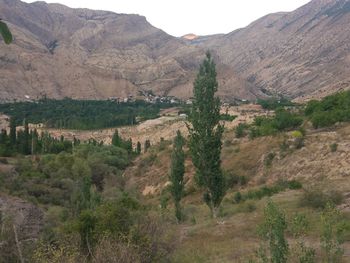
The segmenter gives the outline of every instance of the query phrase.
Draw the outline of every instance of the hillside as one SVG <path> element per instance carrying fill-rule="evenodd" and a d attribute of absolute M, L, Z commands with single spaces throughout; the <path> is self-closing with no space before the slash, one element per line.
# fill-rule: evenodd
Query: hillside
<path fill-rule="evenodd" d="M 0 17 L 7 21 L 14 34 L 15 40 L 11 46 L 0 45 L 0 70 L 0 100 L 35 98 L 45 96 L 59 98 L 67 97 L 89 99 L 105 99 L 111 97 L 124 97 L 137 94 L 141 91 L 151 90 L 160 95 L 172 95 L 182 98 L 191 97 L 191 88 L 196 70 L 207 49 L 211 50 L 216 60 L 220 85 L 219 94 L 228 101 L 234 98 L 252 99 L 278 93 L 299 100 L 304 100 L 310 97 L 318 98 L 349 87 L 350 80 L 347 73 L 350 62 L 348 41 L 350 37 L 348 27 L 350 17 L 349 0 L 313 0 L 308 4 L 292 12 L 271 14 L 259 19 L 248 26 L 225 35 L 201 36 L 189 35 L 185 38 L 175 38 L 149 24 L 145 17 L 84 9 L 72 9 L 61 5 L 38 2 L 27 4 L 17 0 L 0 0 Z"/>
<path fill-rule="evenodd" d="M 278 13 L 268 15 L 252 23 L 248 27 L 237 30 L 225 35 L 210 39 L 205 42 L 200 42 L 199 45 L 213 49 L 219 56 L 222 62 L 233 67 L 236 73 L 267 94 L 281 93 L 289 97 L 305 100 L 309 97 L 319 98 L 350 87 L 350 79 L 348 73 L 350 64 L 349 47 L 350 31 L 348 25 L 350 21 L 350 0 L 314 0 L 309 3 L 290 13 Z"/>
<path fill-rule="evenodd" d="M 139 91 L 146 91 L 151 90 L 157 94 L 173 95 L 184 98 L 189 97 L 191 93 L 191 87 L 195 72 L 206 50 L 188 45 L 181 40 L 171 36 L 149 24 L 145 17 L 84 9 L 73 9 L 57 4 L 47 4 L 43 2 L 37 2 L 29 4 L 16 0 L 0 0 L 0 16 L 9 23 L 15 39 L 13 44 L 9 46 L 0 45 L 1 54 L 0 75 L 2 79 L 0 86 L 0 96 L 1 100 L 17 99 L 24 100 L 27 94 L 31 99 L 45 95 L 49 97 L 60 98 L 67 97 L 89 99 L 105 99 L 111 97 L 126 97 L 130 95 L 137 95 Z M 219 63 L 220 75 L 226 80 L 222 84 L 221 95 L 255 98 L 255 92 L 252 85 L 236 76 L 230 67 Z"/>
<path fill-rule="evenodd" d="M 349 175 L 350 113 L 345 105 L 349 105 L 350 92 L 344 92 L 304 106 L 288 103 L 285 109 L 268 110 L 259 105 L 248 104 L 222 109 L 222 113 L 238 115 L 233 121 L 225 121 L 225 129 L 222 140 L 221 158 L 226 192 L 218 212 L 218 218 L 212 218 L 207 206 L 203 201 L 203 189 L 196 183 L 193 163 L 187 141 L 185 145 L 184 191 L 181 203 L 184 218 L 180 222 L 175 219 L 169 177 L 173 147 L 172 139 L 179 128 L 187 138 L 184 116 L 178 116 L 179 108 L 164 109 L 160 118 L 146 121 L 134 126 L 118 128 L 118 135 L 111 129 L 86 131 L 50 129 L 40 128 L 29 136 L 29 131 L 18 126 L 15 142 L 4 131 L 0 137 L 0 177 L 0 209 L 3 220 L 0 235 L 1 258 L 6 262 L 23 257 L 30 262 L 89 262 L 109 262 L 138 263 L 161 262 L 244 262 L 256 259 L 256 251 L 265 241 L 258 230 L 266 219 L 266 204 L 271 200 L 278 206 L 286 221 L 283 235 L 289 243 L 288 263 L 300 262 L 300 242 L 313 251 L 314 260 L 308 262 L 320 262 L 327 254 L 324 244 L 325 228 L 324 217 L 328 201 L 332 202 L 337 212 L 332 212 L 331 241 L 339 237 L 339 244 L 334 242 L 334 249 L 341 248 L 337 263 L 348 262 L 350 257 L 350 193 Z M 302 237 L 296 235 L 295 223 L 303 223 Z M 332 117 L 331 121 L 319 124 L 316 117 L 320 114 L 325 119 Z M 136 140 L 143 142 L 140 151 L 134 149 Z M 31 154 L 24 155 L 27 144 L 32 146 Z M 151 146 L 145 150 L 144 140 L 151 140 Z M 244 125 L 243 133 L 237 133 L 239 125 Z M 279 106 L 267 101 L 261 105 Z M 48 135 L 45 131 L 57 138 L 65 136 L 56 140 Z M 9 124 L 5 115 L 3 125 Z M 126 140 L 131 137 L 134 144 Z"/>

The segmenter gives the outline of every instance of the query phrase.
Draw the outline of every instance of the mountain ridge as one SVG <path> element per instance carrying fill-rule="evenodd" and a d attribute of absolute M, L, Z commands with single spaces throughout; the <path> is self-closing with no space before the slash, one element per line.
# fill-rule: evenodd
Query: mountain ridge
<path fill-rule="evenodd" d="M 0 0 L 0 17 L 7 21 L 15 37 L 14 43 L 10 46 L 0 45 L 0 97 L 2 101 L 17 99 L 22 100 L 27 96 L 33 98 L 44 96 L 55 98 L 69 97 L 87 99 L 106 99 L 110 97 L 125 97 L 131 95 L 137 95 L 139 91 L 151 90 L 158 95 L 165 95 L 187 98 L 191 96 L 193 82 L 199 65 L 207 49 L 212 52 L 217 65 L 219 85 L 219 95 L 227 100 L 236 98 L 253 100 L 259 97 L 282 95 L 299 100 L 322 97 L 338 90 L 347 89 L 350 85 L 350 79 L 346 73 L 350 63 L 349 48 L 346 41 L 350 38 L 350 31 L 343 25 L 350 21 L 350 2 L 346 0 L 314 0 L 292 12 L 283 12 L 267 15 L 253 22 L 248 26 L 223 35 L 199 36 L 192 39 L 176 38 L 153 26 L 142 16 L 84 9 L 73 9 L 60 4 L 48 4 L 44 2 L 25 3 L 18 0 Z"/>

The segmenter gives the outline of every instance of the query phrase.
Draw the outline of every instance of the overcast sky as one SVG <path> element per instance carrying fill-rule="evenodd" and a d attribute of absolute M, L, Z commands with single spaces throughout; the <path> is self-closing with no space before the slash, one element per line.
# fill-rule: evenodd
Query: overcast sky
<path fill-rule="evenodd" d="M 309 2 L 311 0 L 210 0 L 145 0 L 48 0 L 45 2 L 55 3 L 59 2 L 70 7 L 76 7 L 105 10 L 113 11 L 117 13 L 130 13 L 144 15 L 150 23 L 172 35 L 177 36 L 181 36 L 188 33 L 194 33 L 198 35 L 203 35 L 219 33 L 227 33 L 239 28 L 246 26 L 255 20 L 269 13 L 284 11 L 291 11 Z M 25 2 L 36 2 L 32 0 L 25 0 Z"/>

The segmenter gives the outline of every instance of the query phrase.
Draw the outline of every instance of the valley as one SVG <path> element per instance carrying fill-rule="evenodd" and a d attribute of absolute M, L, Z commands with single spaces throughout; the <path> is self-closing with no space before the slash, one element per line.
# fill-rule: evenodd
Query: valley
<path fill-rule="evenodd" d="M 245 27 L 228 33 L 203 36 L 192 34 L 175 37 L 152 25 L 141 15 L 70 7 L 42 2 L 25 3 L 19 0 L 0 0 L 0 46 L 0 263 L 231 263 L 350 263 L 350 59 L 350 0 L 313 0 L 293 11 L 268 14 Z"/>

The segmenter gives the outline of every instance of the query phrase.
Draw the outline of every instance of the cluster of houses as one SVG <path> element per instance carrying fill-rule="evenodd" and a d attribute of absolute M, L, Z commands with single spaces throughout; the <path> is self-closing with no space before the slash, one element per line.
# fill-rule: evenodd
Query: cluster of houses
<path fill-rule="evenodd" d="M 134 102 L 137 100 L 142 100 L 146 102 L 155 104 L 158 103 L 163 103 L 176 104 L 183 103 L 188 104 L 192 104 L 192 99 L 189 99 L 185 101 L 179 100 L 181 99 L 174 97 L 176 96 L 162 96 L 156 95 L 151 91 L 139 91 L 139 96 L 127 95 L 129 96 L 123 97 L 110 97 L 109 100 L 115 101 L 118 103 L 127 103 Z"/>

